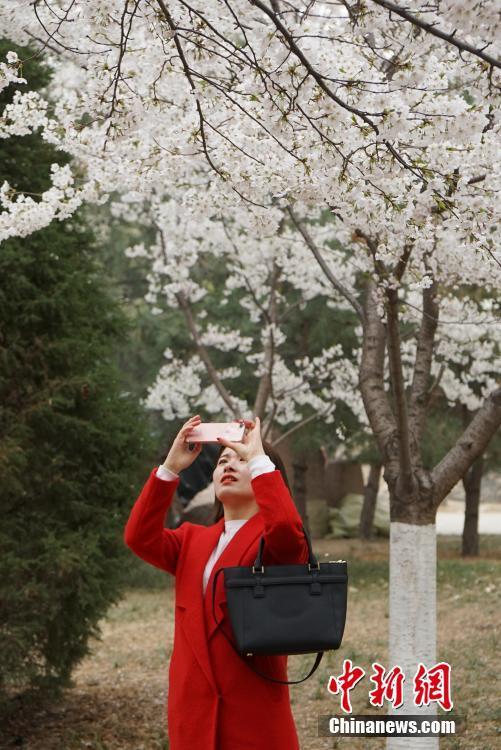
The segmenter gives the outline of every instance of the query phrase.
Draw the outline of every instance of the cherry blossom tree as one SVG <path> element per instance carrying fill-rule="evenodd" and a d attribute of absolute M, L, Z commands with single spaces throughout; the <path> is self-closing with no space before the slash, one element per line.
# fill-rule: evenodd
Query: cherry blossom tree
<path fill-rule="evenodd" d="M 63 220 L 69 217 L 85 202 L 102 200 L 92 180 L 87 178 L 82 185 L 76 185 L 74 173 L 69 165 L 61 166 L 54 162 L 51 167 L 51 186 L 41 194 L 29 194 L 11 185 L 5 179 L 0 185 L 0 243 L 12 236 L 25 237 L 33 232 L 48 226 L 53 220 Z M 48 102 L 39 92 L 30 90 L 23 92 L 20 88 L 16 88 L 11 99 L 2 109 L 0 116 L 0 138 L 4 139 L 13 136 L 24 136 L 39 131 L 43 132 L 48 124 L 47 112 Z M 16 52 L 12 51 L 7 54 L 6 62 L 0 62 L 0 93 L 10 85 L 23 86 L 28 82 L 18 74 L 22 64 Z"/>
<path fill-rule="evenodd" d="M 476 414 L 458 441 L 432 470 L 423 469 L 421 451 L 427 408 L 437 381 L 456 398 L 473 399 L 467 384 L 447 362 L 457 357 L 441 328 L 454 338 L 454 321 L 488 326 L 498 313 L 494 300 L 499 284 L 499 89 L 499 15 L 495 0 L 443 0 L 409 9 L 385 0 L 368 0 L 364 3 L 269 0 L 198 1 L 78 0 L 1 0 L 0 18 L 20 43 L 35 42 L 52 53 L 56 84 L 54 100 L 43 126 L 44 136 L 85 164 L 87 182 L 103 194 L 116 189 L 146 197 L 171 191 L 181 197 L 177 216 L 222 217 L 238 212 L 238 225 L 252 230 L 253 246 L 284 231 L 295 231 L 333 288 L 357 314 L 361 346 L 359 383 L 366 414 L 380 451 L 391 500 L 390 609 L 390 661 L 412 674 L 418 660 L 432 665 L 436 659 L 435 562 L 435 516 L 438 505 L 484 450 L 501 423 L 501 390 L 493 364 L 499 356 L 499 343 L 486 343 L 470 351 L 484 382 Z M 351 253 L 352 273 L 341 278 L 311 226 L 323 209 L 335 216 L 336 240 Z M 478 286 L 492 301 L 492 310 L 480 307 L 472 320 L 465 319 Z M 422 748 L 436 748 L 437 739 L 422 739 Z M 407 747 L 399 739 L 390 739 L 390 748 Z M 410 692 L 406 692 L 403 710 L 409 710 Z"/>
<path fill-rule="evenodd" d="M 262 418 L 264 436 L 281 427 L 283 433 L 272 438 L 277 443 L 318 417 L 331 424 L 334 419 L 336 402 L 345 402 L 363 426 L 369 426 L 357 389 L 357 360 L 346 356 L 339 341 L 313 356 L 308 350 L 292 350 L 286 331 L 292 310 L 305 310 L 310 300 L 327 295 L 328 304 L 337 310 L 345 300 L 334 300 L 329 282 L 320 275 L 300 237 L 285 229 L 279 233 L 257 239 L 249 226 L 241 223 L 241 212 L 228 212 L 222 217 L 209 217 L 181 211 L 181 205 L 172 197 L 151 197 L 146 208 L 133 200 L 134 196 L 125 195 L 111 208 L 116 218 L 155 227 L 155 241 L 147 248 L 143 242 L 126 249 L 126 256 L 147 258 L 151 268 L 146 298 L 155 313 L 171 308 L 182 311 L 193 353 L 186 358 L 169 349 L 164 353 L 165 362 L 145 401 L 148 408 L 161 410 L 166 420 L 186 416 L 201 407 L 217 419 L 233 419 L 256 414 Z M 206 311 L 205 302 L 215 284 L 222 284 L 222 290 L 216 289 L 222 321 L 217 321 Z M 243 384 L 242 377 L 255 379 L 254 398 L 250 403 L 238 395 Z M 224 310 L 230 298 L 238 299 L 239 315 L 228 315 Z"/>

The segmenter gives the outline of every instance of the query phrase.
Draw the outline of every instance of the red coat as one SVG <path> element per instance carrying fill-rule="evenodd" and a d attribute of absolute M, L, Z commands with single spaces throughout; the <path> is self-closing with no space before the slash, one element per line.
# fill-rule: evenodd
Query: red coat
<path fill-rule="evenodd" d="M 125 543 L 143 560 L 174 575 L 176 580 L 174 645 L 170 665 L 167 715 L 170 750 L 262 750 L 299 750 L 299 744 L 290 705 L 289 686 L 268 681 L 253 672 L 235 652 L 220 631 L 222 626 L 232 639 L 222 573 L 217 580 L 215 603 L 216 616 L 221 625 L 216 625 L 212 613 L 212 587 L 215 574 L 222 567 L 253 565 L 256 558 L 260 536 L 265 535 L 264 564 L 306 563 L 308 559 L 307 544 L 301 529 L 302 521 L 279 470 L 259 475 L 251 480 L 259 511 L 238 530 L 216 562 L 209 579 L 205 595 L 203 591 L 203 574 L 206 564 L 224 529 L 224 518 L 208 527 L 187 522 L 173 530 L 164 528 L 164 518 L 180 480 L 166 481 L 156 477 L 156 467 L 151 473 L 132 510 L 124 532 Z M 247 656 L 257 668 L 273 677 L 287 681 L 287 656 Z"/>

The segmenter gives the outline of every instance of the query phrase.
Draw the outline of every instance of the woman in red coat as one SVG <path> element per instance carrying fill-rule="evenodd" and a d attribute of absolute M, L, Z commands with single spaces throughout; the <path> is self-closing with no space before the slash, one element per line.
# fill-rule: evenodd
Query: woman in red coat
<path fill-rule="evenodd" d="M 287 656 L 264 656 L 240 657 L 233 649 L 221 629 L 233 640 L 225 596 L 223 574 L 218 577 L 215 595 L 216 624 L 212 612 L 212 584 L 217 570 L 224 567 L 253 565 L 261 536 L 265 537 L 263 564 L 307 563 L 309 550 L 302 530 L 302 522 L 281 472 L 267 456 L 261 439 L 259 418 L 254 422 L 246 421 L 247 430 L 242 443 L 232 443 L 220 437 L 222 448 L 213 476 L 216 498 L 224 513 L 213 525 L 206 526 L 185 522 L 177 529 L 165 529 L 163 522 L 179 481 L 179 472 L 189 466 L 201 451 L 201 444 L 190 445 L 184 441 L 191 429 L 201 423 L 198 415 L 187 421 L 176 437 L 162 467 L 153 469 L 131 512 L 124 534 L 125 543 L 143 560 L 174 575 L 176 582 L 174 645 L 169 669 L 168 730 L 171 750 L 287 750 L 298 750 L 299 745 L 290 703 L 288 686 L 263 679 L 247 666 L 245 658 L 259 670 L 277 679 L 287 680 Z"/>

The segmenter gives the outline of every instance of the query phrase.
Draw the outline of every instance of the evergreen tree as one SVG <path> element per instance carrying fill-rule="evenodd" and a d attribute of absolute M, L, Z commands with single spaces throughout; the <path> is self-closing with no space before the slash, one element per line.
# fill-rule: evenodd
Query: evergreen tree
<path fill-rule="evenodd" d="M 123 563 L 127 553 L 122 534 L 128 511 L 145 471 L 141 457 L 152 448 L 146 433 L 144 417 L 135 399 L 124 392 L 115 350 L 126 341 L 129 325 L 119 305 L 110 295 L 98 261 L 99 248 L 81 213 L 63 222 L 56 222 L 24 239 L 11 238 L 0 247 L 0 509 L 2 520 L 0 531 L 0 704 L 7 711 L 10 696 L 31 688 L 56 691 L 70 682 L 72 668 L 88 651 L 88 637 L 98 635 L 98 622 L 119 595 Z M 22 190 L 41 191 L 52 163 L 68 158 L 36 136 L 0 141 L 1 177 Z M 23 71 L 24 78 L 45 85 L 48 72 L 31 51 L 4 42 L 2 50 L 15 48 L 21 58 L 30 59 Z M 4 91 L 3 106 L 10 99 Z"/>

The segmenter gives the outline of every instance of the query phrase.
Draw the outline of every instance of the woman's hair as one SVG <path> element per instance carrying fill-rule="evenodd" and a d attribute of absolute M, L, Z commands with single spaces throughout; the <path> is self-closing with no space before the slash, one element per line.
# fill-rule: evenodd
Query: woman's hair
<path fill-rule="evenodd" d="M 284 463 L 278 452 L 270 443 L 265 440 L 262 441 L 264 452 L 271 460 L 275 465 L 275 466 L 281 473 L 283 480 L 292 495 Z M 212 520 L 213 524 L 217 523 L 224 515 L 224 507 L 220 500 L 216 497 L 215 499 Z M 226 446 L 222 445 L 216 458 L 215 466 L 216 465 L 223 451 Z"/>

